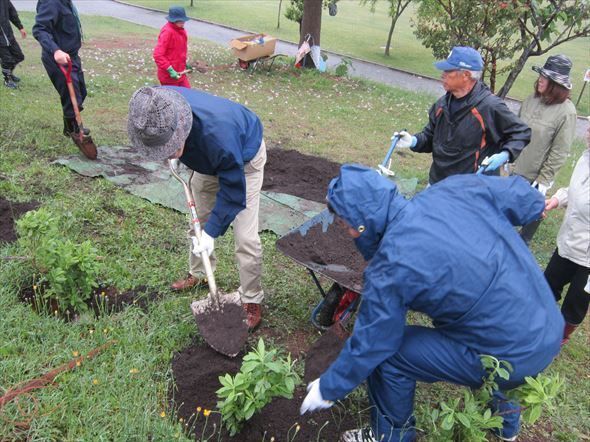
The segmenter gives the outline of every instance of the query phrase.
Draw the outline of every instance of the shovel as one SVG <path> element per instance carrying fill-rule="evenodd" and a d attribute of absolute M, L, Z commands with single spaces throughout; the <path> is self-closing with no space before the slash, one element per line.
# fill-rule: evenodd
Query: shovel
<path fill-rule="evenodd" d="M 78 137 L 74 133 L 71 136 L 74 142 L 82 153 L 88 158 L 94 160 L 97 158 L 97 148 L 90 136 L 85 136 L 83 125 L 75 92 L 71 76 L 72 68 L 72 63 L 70 59 L 68 61 L 67 71 L 61 64 L 57 64 L 65 77 L 72 105 L 74 109 L 75 117 L 79 130 Z"/>
<path fill-rule="evenodd" d="M 230 357 L 235 357 L 242 350 L 248 336 L 248 327 L 246 321 L 246 314 L 240 303 L 239 294 L 219 294 L 207 250 L 203 251 L 200 255 L 205 270 L 209 291 L 208 297 L 204 300 L 196 301 L 191 304 L 191 309 L 195 317 L 198 328 L 207 344 L 220 353 Z M 194 246 L 199 246 L 201 239 L 201 229 L 192 192 L 186 181 L 178 174 L 178 159 L 171 159 L 168 164 L 172 175 L 182 184 L 191 217 L 191 227 L 194 233 L 191 238 Z M 195 172 L 191 172 L 189 182 Z"/>

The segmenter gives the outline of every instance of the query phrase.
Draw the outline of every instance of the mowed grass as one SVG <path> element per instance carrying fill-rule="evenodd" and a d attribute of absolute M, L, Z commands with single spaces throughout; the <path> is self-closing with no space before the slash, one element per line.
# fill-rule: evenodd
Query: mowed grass
<path fill-rule="evenodd" d="M 396 25 L 389 58 L 383 54 L 391 22 L 388 12 L 388 2 L 380 1 L 376 3 L 375 12 L 371 12 L 369 6 L 361 6 L 358 1 L 348 0 L 339 0 L 338 5 L 338 14 L 332 18 L 325 9 L 322 16 L 321 48 L 439 79 L 440 72 L 433 67 L 434 58 L 430 49 L 424 47 L 414 34 L 416 7 L 410 4 Z M 200 0 L 195 2 L 191 9 L 189 1 L 183 4 L 189 16 L 231 26 L 240 29 L 256 32 L 265 32 L 283 39 L 295 42 L 299 41 L 299 25 L 285 18 L 284 13 L 289 2 L 285 0 L 282 4 L 279 30 L 277 26 L 279 0 L 237 1 L 233 0 Z M 531 70 L 533 65 L 543 65 L 548 55 L 565 54 L 573 60 L 572 79 L 573 84 L 572 99 L 576 103 L 582 88 L 584 73 L 590 66 L 590 38 L 586 37 L 562 44 L 541 57 L 531 57 L 510 91 L 509 96 L 519 99 L 523 99 L 530 94 L 538 74 Z M 166 11 L 170 6 L 180 4 L 174 0 L 128 0 L 132 3 Z M 581 116 L 590 114 L 590 89 L 586 88 L 578 106 L 578 112 Z M 504 82 L 506 74 L 498 78 L 496 83 L 498 91 Z"/>
<path fill-rule="evenodd" d="M 31 271 L 27 262 L 0 259 L 0 395 L 12 387 L 44 373 L 104 343 L 117 341 L 95 358 L 56 378 L 56 384 L 33 393 L 21 403 L 27 413 L 23 416 L 14 403 L 1 409 L 0 440 L 79 441 L 187 440 L 168 403 L 167 392 L 172 382 L 170 363 L 173 353 L 200 339 L 188 306 L 195 296 L 205 296 L 205 292 L 176 294 L 167 290 L 170 281 L 186 273 L 186 215 L 150 203 L 121 190 L 105 180 L 84 178 L 51 161 L 78 151 L 61 133 L 61 110 L 57 96 L 39 61 L 40 48 L 30 37 L 22 45 L 28 59 L 15 72 L 22 77 L 22 87 L 16 91 L 0 90 L 0 195 L 13 201 L 37 200 L 61 216 L 64 236 L 76 241 L 91 240 L 101 255 L 102 282 L 125 289 L 146 283 L 163 296 L 145 312 L 135 307 L 97 319 L 87 313 L 76 323 L 67 323 L 36 313 L 18 301 L 19 289 L 30 281 Z M 401 124 L 418 131 L 434 98 L 369 83 L 292 70 L 289 66 L 281 65 L 268 74 L 231 70 L 192 75 L 193 86 L 244 103 L 262 117 L 268 146 L 295 149 L 341 162 L 354 161 L 375 166 L 388 149 L 390 133 Z M 82 54 L 89 92 L 83 117 L 100 145 L 126 145 L 127 100 L 138 87 L 156 82 L 151 50 L 158 31 L 103 17 L 82 17 L 87 39 Z M 302 333 L 311 338 L 314 334 L 308 322 L 309 313 L 320 297 L 305 270 L 275 251 L 276 234 L 262 233 L 264 252 L 264 286 L 267 294 L 265 324 L 279 342 L 287 342 Z M 538 435 L 551 423 L 559 440 L 578 441 L 590 432 L 588 320 L 549 370 L 567 377 L 561 406 L 544 419 L 543 424 L 524 431 Z M 220 288 L 228 292 L 238 286 L 231 231 L 216 243 L 219 259 L 217 277 Z M 420 386 L 417 401 L 418 422 L 425 433 L 422 440 L 431 440 L 424 414 L 430 406 L 457 394 L 456 389 L 444 384 Z M 537 234 L 533 251 L 543 267 L 552 253 L 562 213 L 553 212 Z M 403 177 L 417 176 L 424 187 L 430 160 L 428 155 L 409 154 L 394 156 L 394 169 Z M 213 65 L 233 61 L 228 49 L 192 39 L 189 53 Z M 578 139 L 571 158 L 559 175 L 556 186 L 567 185 L 573 165 L 584 147 Z M 16 244 L 0 244 L 0 257 L 23 254 Z M 23 22 L 30 29 L 34 15 L 22 13 Z"/>

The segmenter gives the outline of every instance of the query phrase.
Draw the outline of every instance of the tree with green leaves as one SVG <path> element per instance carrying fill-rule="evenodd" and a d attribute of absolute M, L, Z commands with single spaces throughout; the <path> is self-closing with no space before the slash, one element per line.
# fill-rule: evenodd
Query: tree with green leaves
<path fill-rule="evenodd" d="M 302 25 L 304 17 L 304 6 L 305 0 L 290 0 L 290 4 L 285 11 L 285 17 L 290 20 L 298 23 L 300 32 L 300 42 L 305 36 L 302 31 Z M 331 4 L 335 4 L 340 0 L 321 0 L 321 6 L 319 9 L 321 17 L 321 12 L 322 8 L 327 9 Z M 309 2 L 308 9 L 311 5 L 315 14 L 315 6 L 317 6 L 318 0 L 313 0 Z"/>
<path fill-rule="evenodd" d="M 397 22 L 400 17 L 408 6 L 413 0 L 387 0 L 389 4 L 388 13 L 392 19 L 385 48 L 384 55 L 389 57 L 390 51 L 393 33 Z M 374 12 L 377 0 L 361 0 L 361 5 L 365 5 L 369 3 L 371 6 L 371 11 Z"/>
<path fill-rule="evenodd" d="M 529 57 L 542 55 L 559 45 L 573 39 L 590 35 L 590 2 L 586 0 L 483 0 L 476 2 L 469 0 L 422 0 L 417 15 L 415 33 L 425 46 L 432 49 L 434 56 L 438 58 L 445 58 L 452 47 L 458 45 L 470 46 L 480 51 L 484 60 L 484 78 L 489 75 L 490 89 L 495 90 L 496 77 L 499 73 L 508 72 L 507 79 L 497 94 L 502 98 L 506 96 L 526 63 Z M 503 61 L 507 63 L 504 68 L 498 70 L 498 64 Z M 515 54 L 520 54 L 515 60 Z"/>

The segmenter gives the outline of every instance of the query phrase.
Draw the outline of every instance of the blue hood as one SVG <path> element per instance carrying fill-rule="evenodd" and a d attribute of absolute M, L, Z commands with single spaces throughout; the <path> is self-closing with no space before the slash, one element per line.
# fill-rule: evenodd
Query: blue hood
<path fill-rule="evenodd" d="M 340 175 L 332 180 L 328 188 L 327 199 L 333 210 L 351 226 L 362 234 L 355 241 L 357 247 L 367 262 L 373 257 L 378 248 L 387 227 L 407 203 L 404 197 L 399 193 L 395 183 L 379 174 L 374 170 L 360 165 L 351 164 L 342 166 Z"/>

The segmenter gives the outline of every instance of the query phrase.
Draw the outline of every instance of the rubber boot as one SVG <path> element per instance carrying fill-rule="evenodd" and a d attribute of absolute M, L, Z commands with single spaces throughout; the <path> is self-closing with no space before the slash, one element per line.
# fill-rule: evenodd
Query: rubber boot
<path fill-rule="evenodd" d="M 12 78 L 11 70 L 6 69 L 2 69 L 2 73 L 4 78 L 4 83 L 5 87 L 13 89 L 17 89 L 17 85 Z"/>
<path fill-rule="evenodd" d="M 571 335 L 579 325 L 574 325 L 566 322 L 565 325 L 564 329 L 563 338 L 561 342 L 561 346 L 565 345 L 569 340 Z"/>
<path fill-rule="evenodd" d="M 73 135 L 79 135 L 79 127 L 75 119 L 76 118 L 70 118 L 64 117 L 64 122 L 63 135 L 69 138 Z M 90 133 L 90 129 L 84 128 L 83 136 L 88 136 Z"/>
<path fill-rule="evenodd" d="M 21 81 L 20 77 L 16 76 L 11 70 L 10 76 L 13 82 L 15 83 L 19 83 Z"/>

